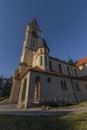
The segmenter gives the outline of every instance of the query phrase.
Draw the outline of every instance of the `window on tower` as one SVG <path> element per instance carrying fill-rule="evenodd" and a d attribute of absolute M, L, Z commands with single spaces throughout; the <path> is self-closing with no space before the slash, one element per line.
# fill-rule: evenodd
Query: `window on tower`
<path fill-rule="evenodd" d="M 36 36 L 36 31 L 32 31 L 32 35 L 35 36 Z"/>
<path fill-rule="evenodd" d="M 40 53 L 42 53 L 42 49 L 40 49 Z"/>
<path fill-rule="evenodd" d="M 41 60 L 43 60 L 41 55 L 40 58 L 40 64 L 41 66 L 43 61 Z"/>

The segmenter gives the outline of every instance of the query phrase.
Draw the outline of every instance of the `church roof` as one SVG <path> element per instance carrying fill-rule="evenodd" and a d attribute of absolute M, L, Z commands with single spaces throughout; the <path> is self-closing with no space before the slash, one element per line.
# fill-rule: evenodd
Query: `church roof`
<path fill-rule="evenodd" d="M 87 63 L 87 56 L 81 59 L 75 63 L 75 66 L 79 67 L 80 66 Z"/>
<path fill-rule="evenodd" d="M 47 74 L 49 74 L 61 77 L 72 79 L 74 79 L 78 80 L 76 79 L 81 80 L 87 80 L 87 78 L 81 77 L 70 76 L 62 73 L 60 73 L 53 71 L 49 71 L 45 70 L 45 71 L 40 68 L 37 66 L 28 70 L 44 73 Z M 86 77 L 87 77 L 87 76 L 86 75 Z"/>

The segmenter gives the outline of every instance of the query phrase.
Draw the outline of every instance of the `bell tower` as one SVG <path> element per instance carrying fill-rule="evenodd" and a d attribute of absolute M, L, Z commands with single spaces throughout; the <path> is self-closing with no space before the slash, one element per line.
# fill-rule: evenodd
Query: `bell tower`
<path fill-rule="evenodd" d="M 20 63 L 24 63 L 29 66 L 32 67 L 33 52 L 35 52 L 36 51 L 38 47 L 38 43 L 42 36 L 40 35 L 42 35 L 42 31 L 40 30 L 36 20 L 34 18 L 31 22 L 31 23 L 28 24 L 26 30 L 24 37 L 24 42 L 21 58 Z"/>

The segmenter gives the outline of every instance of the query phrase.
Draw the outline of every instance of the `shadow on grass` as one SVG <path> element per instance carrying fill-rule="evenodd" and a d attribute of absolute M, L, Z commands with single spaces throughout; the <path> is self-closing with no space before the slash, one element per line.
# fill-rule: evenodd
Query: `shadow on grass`
<path fill-rule="evenodd" d="M 8 115 L 0 115 L 0 130 L 87 130 L 87 113 L 75 114 L 70 114 L 68 113 L 67 115 L 59 116 L 32 116 L 34 117 L 28 116 L 24 116 Z"/>

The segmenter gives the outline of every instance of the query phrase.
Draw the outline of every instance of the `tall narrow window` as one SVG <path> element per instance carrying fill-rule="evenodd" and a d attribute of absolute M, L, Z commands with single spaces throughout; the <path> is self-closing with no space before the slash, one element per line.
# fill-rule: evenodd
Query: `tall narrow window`
<path fill-rule="evenodd" d="M 63 90 L 63 81 L 61 79 L 61 86 Z"/>
<path fill-rule="evenodd" d="M 77 75 L 78 77 L 76 69 L 74 69 L 76 77 Z"/>
<path fill-rule="evenodd" d="M 42 49 L 40 49 L 40 53 L 42 53 Z"/>
<path fill-rule="evenodd" d="M 61 80 L 61 86 L 63 90 L 68 90 L 66 82 Z"/>
<path fill-rule="evenodd" d="M 78 83 L 74 83 L 75 85 L 76 92 L 77 91 L 81 91 L 79 86 Z"/>
<path fill-rule="evenodd" d="M 47 65 L 47 56 L 45 56 L 45 65 Z"/>
<path fill-rule="evenodd" d="M 49 61 L 50 71 L 52 71 L 52 63 L 53 62 Z"/>
<path fill-rule="evenodd" d="M 65 80 L 64 83 L 64 89 L 67 90 L 67 86 Z"/>
<path fill-rule="evenodd" d="M 60 65 L 59 63 L 59 72 L 62 73 L 61 63 Z"/>
<path fill-rule="evenodd" d="M 40 65 L 42 65 L 42 56 L 40 56 Z"/>
<path fill-rule="evenodd" d="M 68 66 L 67 69 L 69 76 L 70 74 L 70 70 Z"/>

